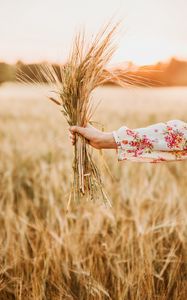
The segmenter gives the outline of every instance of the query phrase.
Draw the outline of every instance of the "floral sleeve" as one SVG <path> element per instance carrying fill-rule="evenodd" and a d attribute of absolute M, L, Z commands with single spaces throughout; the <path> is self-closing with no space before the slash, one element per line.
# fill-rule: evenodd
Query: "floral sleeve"
<path fill-rule="evenodd" d="M 160 123 L 154 124 L 143 128 L 133 129 L 129 129 L 128 127 L 124 126 L 113 132 L 114 138 L 117 144 L 117 148 L 118 158 L 119 161 L 124 160 L 148 162 L 156 163 L 157 162 L 167 161 L 182 160 L 187 159 L 187 123 L 180 120 L 171 120 L 171 121 Z"/>

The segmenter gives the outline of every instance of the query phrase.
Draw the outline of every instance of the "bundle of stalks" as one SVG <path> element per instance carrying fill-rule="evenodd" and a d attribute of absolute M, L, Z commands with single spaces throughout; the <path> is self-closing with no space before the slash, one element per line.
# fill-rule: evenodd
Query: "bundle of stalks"
<path fill-rule="evenodd" d="M 48 83 L 55 85 L 55 97 L 50 97 L 51 100 L 61 107 L 69 125 L 85 126 L 90 122 L 94 109 L 91 94 L 95 88 L 103 84 L 111 78 L 111 73 L 104 71 L 106 65 L 110 60 L 116 48 L 112 41 L 118 27 L 119 23 L 112 27 L 108 23 L 93 39 L 89 44 L 86 41 L 84 32 L 78 33 L 75 38 L 68 61 L 65 65 L 60 68 L 60 75 L 51 65 L 44 65 L 42 68 L 42 74 Z M 101 196 L 105 203 L 109 201 L 104 189 L 100 173 L 97 166 L 94 162 L 86 139 L 79 135 L 77 135 L 76 142 L 74 149 L 73 172 L 73 178 L 71 198 L 78 201 L 83 197 L 87 199 L 94 200 Z"/>
<path fill-rule="evenodd" d="M 51 65 L 47 64 L 42 66 L 40 74 L 49 84 L 53 86 L 54 95 L 49 97 L 53 102 L 61 107 L 61 110 L 65 116 L 69 126 L 76 125 L 85 127 L 90 121 L 94 111 L 94 107 L 92 99 L 92 91 L 99 86 L 104 84 L 109 81 L 123 86 L 132 82 L 122 73 L 113 69 L 107 69 L 107 65 L 111 59 L 117 47 L 114 41 L 119 27 L 120 21 L 116 25 L 109 23 L 97 34 L 95 35 L 89 43 L 86 40 L 84 32 L 79 32 L 74 39 L 72 47 L 67 63 L 58 70 Z M 73 199 L 79 201 L 83 197 L 91 200 L 95 200 L 101 197 L 105 203 L 110 202 L 104 190 L 103 184 L 100 173 L 97 166 L 94 162 L 86 139 L 77 134 L 76 143 L 74 148 L 73 175 L 72 191 L 69 202 Z"/>

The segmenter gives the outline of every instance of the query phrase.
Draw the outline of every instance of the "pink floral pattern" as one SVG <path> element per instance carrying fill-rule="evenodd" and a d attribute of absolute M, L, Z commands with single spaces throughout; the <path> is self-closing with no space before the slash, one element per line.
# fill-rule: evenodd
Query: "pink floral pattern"
<path fill-rule="evenodd" d="M 175 148 L 179 148 L 180 149 L 182 145 L 183 145 L 185 141 L 184 140 L 184 132 L 183 132 L 180 130 L 173 128 L 175 127 L 170 126 L 166 126 L 166 130 L 163 133 L 166 143 L 167 141 L 167 146 L 171 149 Z"/>
<path fill-rule="evenodd" d="M 154 163 L 161 162 L 187 159 L 187 123 L 180 120 L 172 120 L 167 122 L 154 124 L 143 128 L 133 129 L 124 126 L 115 131 L 113 131 L 113 135 L 117 145 L 118 160 L 129 160 L 134 161 L 149 162 Z"/>

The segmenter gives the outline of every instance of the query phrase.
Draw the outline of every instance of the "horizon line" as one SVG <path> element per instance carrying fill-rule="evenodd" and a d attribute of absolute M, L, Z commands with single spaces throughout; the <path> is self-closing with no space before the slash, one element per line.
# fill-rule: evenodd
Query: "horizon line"
<path fill-rule="evenodd" d="M 109 65 L 116 66 L 116 67 L 124 64 L 132 64 L 132 65 L 137 67 L 146 66 L 156 65 L 160 63 L 164 63 L 166 64 L 173 60 L 187 62 L 187 57 L 185 58 L 180 57 L 175 55 L 171 56 L 166 59 L 160 60 L 158 60 L 153 63 L 141 64 L 137 64 L 132 60 L 126 60 L 118 62 L 115 63 L 115 62 L 110 63 Z M 62 61 L 58 60 L 43 59 L 37 60 L 38 59 L 29 61 L 31 60 L 18 59 L 11 62 L 11 61 L 4 59 L 6 60 L 4 60 L 0 58 L 0 63 L 3 63 L 11 65 L 15 65 L 19 63 L 22 63 L 26 65 L 33 64 L 41 64 L 45 63 L 56 64 L 65 64 L 67 60 Z"/>

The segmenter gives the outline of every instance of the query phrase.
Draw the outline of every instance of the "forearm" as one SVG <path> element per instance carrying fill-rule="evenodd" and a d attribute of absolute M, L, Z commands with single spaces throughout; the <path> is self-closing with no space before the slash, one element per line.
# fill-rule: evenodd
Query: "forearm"
<path fill-rule="evenodd" d="M 101 140 L 100 141 L 100 148 L 103 149 L 117 149 L 117 145 L 114 137 L 112 132 L 103 132 L 103 136 Z"/>

